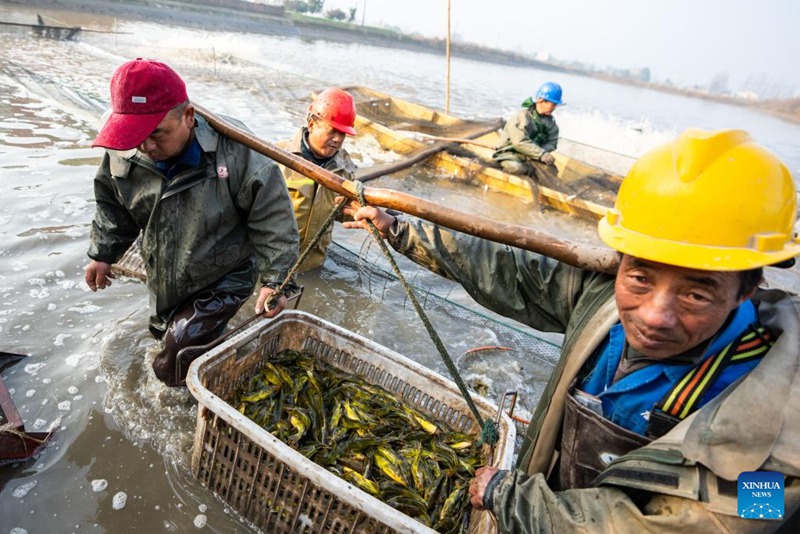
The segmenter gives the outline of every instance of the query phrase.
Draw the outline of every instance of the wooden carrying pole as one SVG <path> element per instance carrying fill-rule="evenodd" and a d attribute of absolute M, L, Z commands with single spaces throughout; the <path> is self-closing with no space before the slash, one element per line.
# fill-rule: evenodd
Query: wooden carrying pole
<path fill-rule="evenodd" d="M 429 221 L 450 229 L 542 254 L 576 267 L 596 271 L 615 272 L 618 264 L 618 254 L 610 249 L 571 242 L 531 228 L 499 222 L 472 214 L 467 214 L 415 196 L 387 189 L 363 187 L 365 199 L 371 205 L 394 209 Z M 258 138 L 254 135 L 225 121 L 198 104 L 193 104 L 196 109 L 218 132 L 300 173 L 321 185 L 351 199 L 357 197 L 357 186 L 355 182 L 344 179 L 295 155 Z"/>

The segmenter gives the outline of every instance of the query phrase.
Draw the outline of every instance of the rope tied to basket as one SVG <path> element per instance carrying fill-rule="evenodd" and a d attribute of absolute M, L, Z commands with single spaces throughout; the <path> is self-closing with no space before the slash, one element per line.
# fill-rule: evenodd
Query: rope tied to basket
<path fill-rule="evenodd" d="M 492 446 L 497 443 L 499 436 L 495 423 L 490 419 L 483 420 L 458 370 L 443 343 L 415 295 L 412 288 L 405 278 L 384 240 L 371 220 L 367 220 L 370 234 L 378 244 L 397 277 L 401 283 L 434 344 L 452 377 L 459 389 L 475 419 L 479 422 L 482 430 L 478 442 L 479 446 L 485 444 Z M 363 183 L 355 181 L 358 200 L 363 207 L 367 205 L 363 190 Z"/>

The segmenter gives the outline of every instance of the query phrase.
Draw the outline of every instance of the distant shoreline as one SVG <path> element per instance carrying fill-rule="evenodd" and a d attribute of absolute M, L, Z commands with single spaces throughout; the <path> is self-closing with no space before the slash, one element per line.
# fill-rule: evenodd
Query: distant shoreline
<path fill-rule="evenodd" d="M 88 12 L 121 18 L 213 30 L 235 31 L 336 41 L 405 49 L 418 52 L 445 54 L 445 40 L 403 34 L 377 28 L 365 27 L 287 12 L 283 17 L 241 10 L 193 4 L 189 1 L 149 0 L 37 0 L 35 7 L 74 12 Z M 518 66 L 528 66 L 543 70 L 566 73 L 674 94 L 744 107 L 763 112 L 792 123 L 800 123 L 800 99 L 763 101 L 751 101 L 666 85 L 650 83 L 555 65 L 510 52 L 467 43 L 451 42 L 451 54 L 455 57 L 487 62 Z M 27 0 L 0 0 L 0 3 L 21 5 L 32 9 Z"/>

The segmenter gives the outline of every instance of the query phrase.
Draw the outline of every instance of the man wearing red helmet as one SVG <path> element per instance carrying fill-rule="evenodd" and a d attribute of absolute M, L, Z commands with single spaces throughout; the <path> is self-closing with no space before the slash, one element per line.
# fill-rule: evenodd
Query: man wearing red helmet
<path fill-rule="evenodd" d="M 306 123 L 290 141 L 277 144 L 283 148 L 307 160 L 348 180 L 352 180 L 356 169 L 343 144 L 346 135 L 356 135 L 354 126 L 356 113 L 352 95 L 338 88 L 330 88 L 321 92 L 310 105 Z M 300 251 L 305 250 L 333 209 L 336 194 L 303 175 L 285 166 L 280 166 L 292 200 L 300 237 Z M 300 272 L 319 267 L 324 263 L 326 251 L 332 240 L 332 228 L 330 226 L 300 267 Z"/>
<path fill-rule="evenodd" d="M 150 329 L 154 336 L 164 341 L 164 348 L 156 357 L 152 368 L 159 379 L 169 385 L 179 385 L 185 377 L 186 368 L 176 369 L 176 354 L 184 347 L 209 343 L 223 333 L 229 320 L 252 294 L 257 282 L 262 282 L 255 313 L 262 313 L 298 256 L 298 235 L 287 191 L 275 163 L 214 130 L 202 116 L 196 115 L 181 77 L 168 66 L 157 61 L 138 59 L 119 66 L 111 81 L 112 111 L 93 144 L 107 149 L 94 180 L 96 207 L 85 279 L 92 292 L 111 285 L 111 267 L 142 233 L 141 251 L 146 269 L 151 308 Z M 276 306 L 264 314 L 269 318 L 277 314 L 285 307 L 285 296 L 277 296 Z"/>

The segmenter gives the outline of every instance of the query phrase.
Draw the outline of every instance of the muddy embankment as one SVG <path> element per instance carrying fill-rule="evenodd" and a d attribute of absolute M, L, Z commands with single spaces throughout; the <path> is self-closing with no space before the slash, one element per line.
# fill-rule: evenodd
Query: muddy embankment
<path fill-rule="evenodd" d="M 282 17 L 253 12 L 179 2 L 142 0 L 136 1 L 94 0 L 37 0 L 36 6 L 40 8 L 107 15 L 119 18 L 210 30 L 235 31 L 345 42 L 358 43 L 445 55 L 445 40 L 423 38 L 367 27 L 338 25 L 324 20 L 305 20 L 287 15 Z M 452 56 L 503 64 L 526 65 L 541 69 L 582 74 L 511 53 L 463 43 L 452 43 L 451 50 Z M 0 3 L 25 5 L 31 7 L 26 0 L 0 0 Z"/>
<path fill-rule="evenodd" d="M 138 0 L 130 1 L 102 0 L 37 0 L 36 6 L 40 8 L 99 14 L 120 18 L 210 30 L 234 31 L 352 43 L 359 43 L 443 55 L 445 51 L 445 40 L 416 37 L 368 27 L 345 26 L 324 20 L 306 20 L 302 17 L 276 16 L 260 13 L 194 4 L 190 2 Z M 641 86 L 649 89 L 756 109 L 790 122 L 800 123 L 800 99 L 774 100 L 759 102 L 742 100 L 669 86 L 637 82 L 579 70 L 567 69 L 508 52 L 465 43 L 451 43 L 452 56 L 500 64 L 533 67 L 539 69 L 588 76 L 624 84 Z M 0 3 L 29 5 L 28 0 L 0 0 Z"/>

